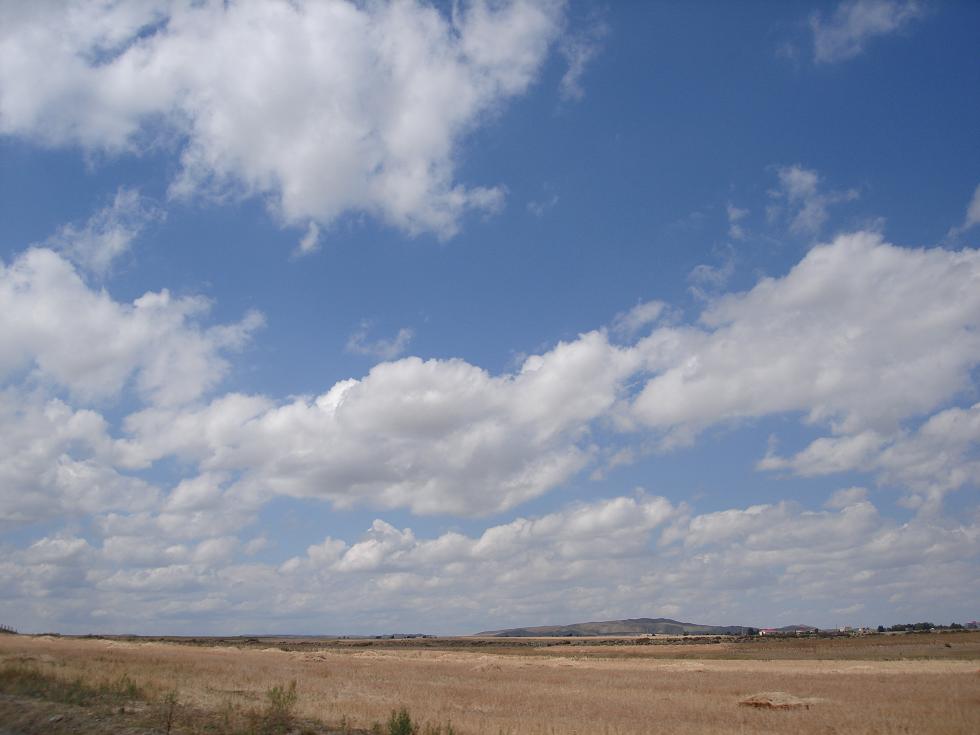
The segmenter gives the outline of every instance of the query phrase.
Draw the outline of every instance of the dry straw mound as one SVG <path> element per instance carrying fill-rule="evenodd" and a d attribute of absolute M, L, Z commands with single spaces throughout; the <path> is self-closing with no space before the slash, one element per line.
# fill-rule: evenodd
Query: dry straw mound
<path fill-rule="evenodd" d="M 740 701 L 740 705 L 770 709 L 808 709 L 813 705 L 825 701 L 819 698 L 801 698 L 785 692 L 775 691 L 756 694 Z"/>

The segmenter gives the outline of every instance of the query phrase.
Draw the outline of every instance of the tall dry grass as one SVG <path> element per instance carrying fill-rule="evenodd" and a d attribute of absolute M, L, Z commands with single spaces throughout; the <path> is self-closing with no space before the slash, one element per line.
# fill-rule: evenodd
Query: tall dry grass
<path fill-rule="evenodd" d="M 364 727 L 387 720 L 392 710 L 405 706 L 418 723 L 452 723 L 461 735 L 521 735 L 689 733 L 980 733 L 980 677 L 977 657 L 913 660 L 825 659 L 801 648 L 800 658 L 792 658 L 788 647 L 781 648 L 779 660 L 741 660 L 734 648 L 727 658 L 665 658 L 661 647 L 630 647 L 628 657 L 590 647 L 530 654 L 428 650 L 403 646 L 387 649 L 353 647 L 292 651 L 187 646 L 174 644 L 47 638 L 5 637 L 0 641 L 0 661 L 25 661 L 66 679 L 113 680 L 125 675 L 149 692 L 178 691 L 182 701 L 209 709 L 262 706 L 270 687 L 297 680 L 297 715 Z M 753 693 L 776 690 L 823 701 L 804 711 L 767 711 L 738 706 L 739 701 Z M 688 646 L 677 646 L 677 656 L 697 653 Z M 762 649 L 746 649 L 757 658 Z"/>

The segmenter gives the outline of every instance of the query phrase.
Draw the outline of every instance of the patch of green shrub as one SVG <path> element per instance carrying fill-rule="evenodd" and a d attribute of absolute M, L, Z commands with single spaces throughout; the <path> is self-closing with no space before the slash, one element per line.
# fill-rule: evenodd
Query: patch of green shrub
<path fill-rule="evenodd" d="M 273 733 L 285 732 L 290 729 L 293 723 L 293 711 L 298 699 L 295 679 L 286 686 L 276 686 L 267 691 L 267 705 L 264 717 L 265 731 Z"/>
<path fill-rule="evenodd" d="M 392 711 L 388 722 L 386 735 L 417 735 L 417 727 L 412 721 L 407 709 L 404 707 L 397 711 Z"/>

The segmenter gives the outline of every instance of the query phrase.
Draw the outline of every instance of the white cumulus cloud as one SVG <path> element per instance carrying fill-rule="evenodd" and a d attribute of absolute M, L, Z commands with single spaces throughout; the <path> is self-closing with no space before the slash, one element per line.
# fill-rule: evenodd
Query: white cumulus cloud
<path fill-rule="evenodd" d="M 659 328 L 637 344 L 654 374 L 635 399 L 631 410 L 640 423 L 663 430 L 696 430 L 719 422 L 787 412 L 802 412 L 808 422 L 827 423 L 840 432 L 855 434 L 867 429 L 892 433 L 902 421 L 930 412 L 972 385 L 971 372 L 980 361 L 980 288 L 980 253 L 974 250 L 908 249 L 886 244 L 878 234 L 860 231 L 813 248 L 785 277 L 762 279 L 753 289 L 716 298 L 701 315 L 698 326 Z"/>
<path fill-rule="evenodd" d="M 48 248 L 33 248 L 21 253 L 9 265 L 0 261 L 0 355 L 0 380 L 9 380 L 26 371 L 37 381 L 49 382 L 67 389 L 75 398 L 85 401 L 110 399 L 121 394 L 131 379 L 142 398 L 155 403 L 174 404 L 193 400 L 217 384 L 230 367 L 221 353 L 241 347 L 263 320 L 259 313 L 249 313 L 240 323 L 203 328 L 198 322 L 210 308 L 207 300 L 200 297 L 175 297 L 167 291 L 149 292 L 130 303 L 116 302 L 106 291 L 90 289 L 70 262 Z"/>
<path fill-rule="evenodd" d="M 875 473 L 882 484 L 905 488 L 913 505 L 935 509 L 945 493 L 967 485 L 976 485 L 980 479 L 980 403 L 966 408 L 951 408 L 936 412 L 913 431 L 903 430 L 891 435 L 883 435 L 871 430 L 840 436 L 819 438 L 790 458 L 769 454 L 758 464 L 761 470 L 789 470 L 801 476 L 816 476 L 856 470 Z"/>
<path fill-rule="evenodd" d="M 699 622 L 757 625 L 803 622 L 826 626 L 846 615 L 852 625 L 927 615 L 937 597 L 966 616 L 977 602 L 973 581 L 980 540 L 976 519 L 916 518 L 902 524 L 883 516 L 862 491 L 851 488 L 834 494 L 826 510 L 811 510 L 786 502 L 697 514 L 647 493 L 572 504 L 538 517 L 522 517 L 469 534 L 452 531 L 428 537 L 377 518 L 360 537 L 349 540 L 327 537 L 281 563 L 258 563 L 241 558 L 247 552 L 234 537 L 216 535 L 177 544 L 155 535 L 110 534 L 91 542 L 70 533 L 51 534 L 0 560 L 0 615 L 23 629 L 124 630 L 137 616 L 149 631 L 171 630 L 228 632 L 254 630 L 256 625 L 291 630 L 312 625 L 324 630 L 340 625 L 350 632 L 408 629 L 456 633 L 534 623 L 670 614 Z M 281 618 L 270 620 L 267 600 L 274 598 Z"/>
<path fill-rule="evenodd" d="M 611 346 L 602 333 L 593 332 L 528 359 L 518 373 L 496 376 L 461 360 L 426 360 L 408 358 L 375 366 L 364 378 L 341 381 L 322 395 L 279 404 L 257 397 L 225 396 L 198 410 L 150 408 L 126 419 L 128 461 L 137 467 L 171 454 L 196 461 L 206 470 L 241 473 L 233 491 L 254 498 L 276 494 L 327 499 L 342 507 L 364 504 L 384 508 L 407 507 L 418 513 L 486 514 L 510 508 L 555 488 L 582 468 L 590 458 L 589 427 L 621 397 L 621 380 L 636 368 L 636 358 L 630 349 Z"/>
<path fill-rule="evenodd" d="M 496 185 L 468 187 L 455 181 L 457 151 L 466 133 L 494 114 L 506 100 L 525 91 L 537 75 L 563 25 L 564 7 L 560 0 L 464 3 L 447 15 L 423 2 L 356 3 L 345 0 L 278 2 L 165 2 L 113 3 L 79 0 L 67 3 L 6 3 L 0 35 L 0 132 L 55 146 L 74 145 L 109 153 L 139 152 L 155 145 L 180 150 L 181 169 L 170 190 L 174 196 L 263 194 L 284 223 L 327 225 L 346 212 L 366 212 L 410 233 L 428 231 L 451 237 L 467 209 L 492 210 L 500 206 L 504 190 Z"/>
<path fill-rule="evenodd" d="M 107 421 L 96 411 L 74 409 L 59 399 L 46 399 L 7 387 L 0 392 L 0 527 L 68 517 L 80 518 L 115 510 L 136 511 L 151 509 L 159 499 L 159 490 L 143 480 L 125 475 L 115 468 L 115 449 Z"/>

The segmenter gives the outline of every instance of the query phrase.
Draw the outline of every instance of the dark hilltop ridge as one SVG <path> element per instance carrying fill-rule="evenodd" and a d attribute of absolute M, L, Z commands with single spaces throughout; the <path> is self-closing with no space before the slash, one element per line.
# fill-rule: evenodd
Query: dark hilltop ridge
<path fill-rule="evenodd" d="M 526 627 L 481 632 L 475 635 L 482 636 L 507 637 L 577 637 L 598 636 L 661 635 L 751 635 L 756 633 L 758 629 L 745 626 L 717 626 L 688 623 L 665 618 L 639 618 L 631 619 L 580 623 L 567 625 Z"/>

